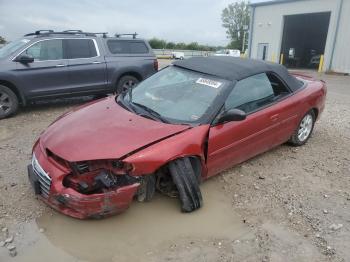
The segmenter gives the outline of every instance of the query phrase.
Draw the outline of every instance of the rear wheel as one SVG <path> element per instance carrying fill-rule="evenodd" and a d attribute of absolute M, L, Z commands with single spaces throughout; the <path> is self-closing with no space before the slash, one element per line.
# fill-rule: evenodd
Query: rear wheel
<path fill-rule="evenodd" d="M 199 187 L 200 171 L 196 173 L 194 168 L 192 165 L 190 158 L 181 158 L 170 162 L 169 167 L 170 173 L 178 191 L 181 204 L 181 210 L 184 212 L 191 212 L 201 207 L 203 202 L 201 192 Z"/>
<path fill-rule="evenodd" d="M 118 81 L 117 88 L 117 93 L 119 94 L 126 91 L 131 88 L 133 88 L 137 83 L 138 85 L 139 81 L 136 77 L 129 75 L 128 75 L 121 77 L 122 78 Z"/>
<path fill-rule="evenodd" d="M 314 126 L 315 120 L 316 118 L 314 112 L 311 110 L 304 116 L 300 122 L 298 127 L 293 134 L 289 141 L 292 145 L 296 146 L 300 146 L 305 144 L 310 137 L 312 133 Z"/>
<path fill-rule="evenodd" d="M 16 113 L 18 109 L 18 99 L 16 95 L 12 90 L 5 86 L 1 85 L 0 86 L 0 119 L 2 119 L 10 116 Z"/>

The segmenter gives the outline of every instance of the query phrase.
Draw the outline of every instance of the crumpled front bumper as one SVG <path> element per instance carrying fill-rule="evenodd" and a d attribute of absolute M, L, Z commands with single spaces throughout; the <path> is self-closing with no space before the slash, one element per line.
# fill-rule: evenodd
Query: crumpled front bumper
<path fill-rule="evenodd" d="M 100 218 L 120 213 L 126 210 L 130 205 L 139 186 L 139 183 L 136 183 L 118 188 L 112 191 L 104 193 L 85 195 L 78 192 L 71 188 L 67 188 L 63 186 L 63 179 L 66 174 L 56 163 L 41 152 L 37 145 L 33 152 L 37 158 L 37 163 L 40 163 L 40 167 L 45 171 L 47 176 L 49 176 L 49 180 L 43 181 L 41 175 L 35 167 L 34 169 L 32 164 L 28 166 L 28 177 L 33 187 L 36 194 L 47 204 L 58 211 L 64 214 L 72 217 L 81 219 L 94 218 Z M 46 193 L 46 188 L 50 189 Z"/>

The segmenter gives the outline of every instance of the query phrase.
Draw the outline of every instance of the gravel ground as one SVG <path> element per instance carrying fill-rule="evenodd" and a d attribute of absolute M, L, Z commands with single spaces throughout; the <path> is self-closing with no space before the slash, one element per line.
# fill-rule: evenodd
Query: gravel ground
<path fill-rule="evenodd" d="M 308 71 L 316 77 L 326 80 L 329 89 L 326 109 L 316 126 L 312 137 L 305 146 L 298 148 L 283 145 L 269 152 L 265 153 L 223 173 L 212 180 L 219 184 L 226 198 L 230 201 L 232 210 L 249 229 L 250 233 L 241 238 L 183 238 L 174 242 L 170 241 L 149 260 L 160 261 L 316 261 L 350 261 L 350 120 L 350 92 L 348 76 L 317 75 Z M 11 233 L 0 232 L 0 242 L 12 234 L 22 234 L 14 231 L 23 223 L 35 220 L 51 210 L 35 198 L 26 176 L 26 167 L 30 160 L 32 146 L 39 134 L 58 116 L 91 98 L 80 98 L 38 103 L 22 110 L 17 116 L 0 121 L 0 228 L 8 227 Z"/>

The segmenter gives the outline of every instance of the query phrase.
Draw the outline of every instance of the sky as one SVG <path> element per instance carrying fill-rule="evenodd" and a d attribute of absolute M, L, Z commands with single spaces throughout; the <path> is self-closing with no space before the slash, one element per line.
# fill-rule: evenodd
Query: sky
<path fill-rule="evenodd" d="M 59 31 L 70 29 L 79 29 L 89 32 L 107 32 L 111 35 L 118 33 L 130 33 L 137 32 L 139 37 L 148 39 L 154 37 L 177 42 L 197 42 L 201 44 L 216 45 L 225 45 L 229 42 L 221 22 L 221 11 L 229 4 L 239 0 L 122 0 L 105 0 L 101 1 L 93 0 L 0 0 L 0 35 L 10 41 L 20 37 L 27 33 L 33 32 L 40 29 L 51 29 Z"/>

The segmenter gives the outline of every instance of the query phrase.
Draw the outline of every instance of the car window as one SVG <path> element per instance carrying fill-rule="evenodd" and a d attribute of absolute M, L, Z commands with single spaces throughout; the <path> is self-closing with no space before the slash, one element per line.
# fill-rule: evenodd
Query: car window
<path fill-rule="evenodd" d="M 24 51 L 24 54 L 31 56 L 36 60 L 40 61 L 51 60 L 56 60 L 63 59 L 63 51 L 62 40 L 58 39 L 54 39 L 52 40 L 46 40 L 38 42 L 30 47 Z"/>
<path fill-rule="evenodd" d="M 66 41 L 67 57 L 69 59 L 87 58 L 96 57 L 97 53 L 95 45 L 93 40 L 91 39 L 68 39 L 64 41 Z"/>
<path fill-rule="evenodd" d="M 30 42 L 30 39 L 19 39 L 21 40 L 16 40 L 6 44 L 6 45 L 0 48 L 0 58 L 3 58 L 12 54 L 18 50 L 23 47 Z"/>
<path fill-rule="evenodd" d="M 236 108 L 242 110 L 247 113 L 253 112 L 254 111 L 274 101 L 274 91 L 270 81 L 267 75 L 265 73 L 252 76 L 237 82 L 235 86 L 228 97 L 225 103 L 225 110 L 233 109 Z"/>
<path fill-rule="evenodd" d="M 130 53 L 148 53 L 148 49 L 146 45 L 142 42 L 138 42 L 134 41 L 135 42 L 130 42 Z"/>
<path fill-rule="evenodd" d="M 216 100 L 229 84 L 228 80 L 220 79 L 216 77 L 185 69 L 179 68 L 174 66 L 170 66 L 153 75 L 140 83 L 139 85 L 132 89 L 130 93 L 127 93 L 125 99 L 131 102 L 143 105 L 151 109 L 170 121 L 176 123 L 197 123 L 209 117 L 214 109 Z"/>
<path fill-rule="evenodd" d="M 143 41 L 136 41 L 116 40 L 109 40 L 108 39 L 107 44 L 109 51 L 113 54 L 135 54 L 148 53 L 148 48 Z"/>

